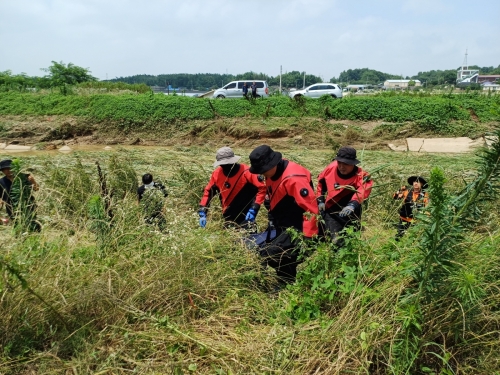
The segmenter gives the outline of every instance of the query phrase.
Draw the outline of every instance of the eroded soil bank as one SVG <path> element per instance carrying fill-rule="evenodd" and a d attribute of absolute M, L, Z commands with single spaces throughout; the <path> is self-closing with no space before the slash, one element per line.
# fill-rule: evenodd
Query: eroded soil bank
<path fill-rule="evenodd" d="M 388 144 L 400 145 L 405 144 L 405 138 L 414 137 L 436 136 L 423 130 L 413 123 L 390 123 L 382 121 L 365 122 L 346 120 L 328 120 L 316 118 L 222 118 L 210 120 L 181 121 L 153 126 L 134 128 L 107 122 L 96 123 L 81 117 L 57 116 L 0 116 L 0 143 L 11 144 L 30 145 L 42 150 L 55 149 L 63 145 L 73 146 L 78 145 L 142 145 L 146 146 L 199 145 L 210 145 L 217 146 L 223 144 L 237 145 L 249 147 L 268 142 L 281 147 L 300 145 L 333 148 L 346 144 L 373 150 L 388 149 Z M 468 131 L 468 136 L 473 138 L 483 135 L 485 131 L 496 124 L 477 124 L 472 134 Z M 458 129 L 463 125 L 457 122 Z"/>

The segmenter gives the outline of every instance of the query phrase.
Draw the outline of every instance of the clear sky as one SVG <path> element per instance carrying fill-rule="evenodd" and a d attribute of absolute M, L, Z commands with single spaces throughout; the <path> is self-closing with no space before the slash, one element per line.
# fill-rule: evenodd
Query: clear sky
<path fill-rule="evenodd" d="M 225 73 L 236 74 L 252 71 L 277 76 L 281 64 L 284 72 L 297 70 L 320 76 L 326 81 L 349 68 L 369 68 L 392 74 L 414 75 L 421 71 L 456 68 L 462 64 L 467 47 L 469 65 L 500 66 L 500 0 L 190 0 L 0 0 L 0 71 L 11 70 L 13 74 L 45 75 L 40 69 L 50 66 L 52 60 L 89 68 L 93 75 L 101 79 L 139 74 L 186 73 Z"/>

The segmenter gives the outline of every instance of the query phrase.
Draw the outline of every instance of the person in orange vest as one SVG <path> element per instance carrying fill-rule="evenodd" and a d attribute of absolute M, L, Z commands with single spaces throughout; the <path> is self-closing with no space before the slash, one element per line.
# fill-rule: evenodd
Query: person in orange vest
<path fill-rule="evenodd" d="M 428 187 L 427 181 L 422 176 L 410 176 L 407 181 L 410 187 L 402 186 L 393 196 L 394 199 L 399 199 L 404 200 L 399 212 L 400 216 L 400 220 L 397 228 L 396 241 L 399 241 L 409 227 L 414 221 L 414 216 L 416 212 L 420 211 L 429 204 L 429 194 L 425 191 Z"/>
<path fill-rule="evenodd" d="M 359 231 L 362 209 L 362 204 L 369 196 L 371 192 L 373 183 L 369 174 L 360 167 L 356 166 L 361 162 L 356 157 L 356 150 L 352 147 L 345 146 L 339 149 L 335 158 L 318 176 L 317 197 L 318 207 L 325 223 L 325 227 L 323 231 L 325 236 L 330 237 L 337 246 L 341 248 L 342 244 L 337 238 L 338 233 L 346 227 L 351 226 Z"/>
<path fill-rule="evenodd" d="M 204 228 L 207 222 L 207 214 L 210 203 L 213 198 L 218 194 L 221 204 L 224 218 L 227 224 L 231 223 L 240 226 L 245 226 L 250 222 L 254 222 L 265 197 L 265 187 L 263 180 L 252 174 L 247 165 L 237 163 L 242 158 L 234 154 L 233 150 L 229 147 L 222 147 L 216 151 L 216 160 L 214 164 L 215 169 L 208 183 L 205 187 L 198 212 L 200 226 Z"/>
<path fill-rule="evenodd" d="M 276 269 L 278 280 L 282 286 L 295 281 L 297 272 L 297 264 L 303 260 L 299 258 L 300 252 L 297 239 L 292 239 L 287 229 L 292 228 L 307 238 L 312 238 L 318 234 L 316 218 L 318 211 L 311 174 L 307 169 L 298 164 L 283 158 L 281 153 L 274 151 L 269 145 L 261 145 L 253 150 L 250 155 L 251 173 L 265 176 L 266 193 L 266 203 L 268 207 L 269 219 L 273 224 L 275 231 L 274 236 L 269 236 L 257 249 L 260 255 L 270 267 Z"/>

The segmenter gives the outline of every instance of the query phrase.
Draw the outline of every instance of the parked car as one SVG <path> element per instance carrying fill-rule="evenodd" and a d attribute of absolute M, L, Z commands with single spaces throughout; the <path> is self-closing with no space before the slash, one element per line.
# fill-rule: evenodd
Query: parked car
<path fill-rule="evenodd" d="M 233 81 L 227 84 L 223 87 L 215 91 L 212 97 L 220 99 L 227 98 L 243 98 L 243 84 L 246 82 L 248 89 L 248 95 L 251 95 L 251 85 L 255 82 L 257 86 L 257 97 L 269 97 L 269 89 L 267 81 L 257 80 L 253 81 L 245 81 Z"/>
<path fill-rule="evenodd" d="M 324 95 L 329 95 L 335 98 L 342 98 L 342 90 L 340 86 L 336 84 L 330 83 L 316 83 L 304 89 L 295 90 L 290 92 L 289 95 L 292 98 L 300 97 L 301 96 L 313 98 L 318 98 Z"/>

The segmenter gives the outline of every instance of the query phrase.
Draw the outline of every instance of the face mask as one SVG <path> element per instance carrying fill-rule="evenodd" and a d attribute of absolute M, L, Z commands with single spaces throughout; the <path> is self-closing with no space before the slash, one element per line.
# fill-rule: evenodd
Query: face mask
<path fill-rule="evenodd" d="M 221 166 L 223 170 L 226 175 L 230 173 L 231 171 L 236 169 L 236 164 L 227 164 L 225 165 L 221 165 Z"/>

